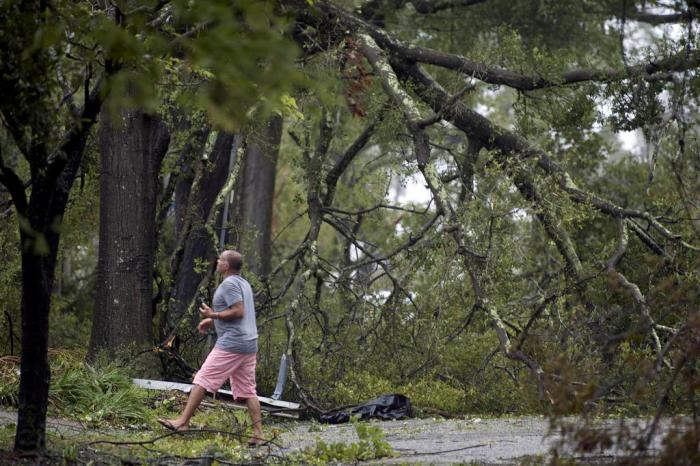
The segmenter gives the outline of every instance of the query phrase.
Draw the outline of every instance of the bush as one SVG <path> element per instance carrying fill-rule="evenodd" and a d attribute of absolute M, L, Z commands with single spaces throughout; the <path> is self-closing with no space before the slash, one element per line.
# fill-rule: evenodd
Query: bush
<path fill-rule="evenodd" d="M 19 369 L 20 358 L 16 356 L 5 356 L 0 359 L 0 405 L 5 405 L 16 406 L 18 403 Z"/>
<path fill-rule="evenodd" d="M 498 340 L 493 332 L 486 331 L 479 333 L 465 333 L 441 350 L 433 365 L 434 369 L 426 371 L 419 377 L 401 380 L 393 368 L 380 372 L 376 370 L 351 370 L 335 384 L 329 382 L 325 385 L 331 387 L 325 397 L 337 406 L 363 402 L 385 393 L 400 393 L 408 396 L 418 411 L 443 412 L 453 415 L 468 414 L 498 414 L 515 413 L 519 414 L 540 412 L 542 408 L 537 396 L 537 389 L 533 382 L 531 373 L 521 363 L 507 359 L 500 351 L 493 352 L 498 348 Z M 405 364 L 404 360 L 392 359 L 384 362 L 383 366 L 394 364 Z"/>
<path fill-rule="evenodd" d="M 130 423 L 142 421 L 147 418 L 146 392 L 134 386 L 125 369 L 114 366 L 92 367 L 83 362 L 83 354 L 79 352 L 51 350 L 50 355 L 50 362 L 52 373 L 52 379 L 49 391 L 49 408 L 53 414 L 78 419 L 89 424 L 94 424 L 104 421 L 120 423 Z M 6 404 L 16 405 L 19 386 L 19 358 L 10 359 L 5 357 L 0 366 L 0 400 Z"/>

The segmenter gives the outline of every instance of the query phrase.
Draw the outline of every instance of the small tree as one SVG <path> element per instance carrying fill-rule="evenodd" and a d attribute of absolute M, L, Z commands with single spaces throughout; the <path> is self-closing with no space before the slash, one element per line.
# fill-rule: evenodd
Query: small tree
<path fill-rule="evenodd" d="M 0 85 L 3 89 L 0 105 L 3 122 L 27 165 L 15 169 L 11 168 L 0 153 L 0 181 L 10 193 L 17 214 L 20 237 L 22 273 L 21 326 L 22 333 L 21 348 L 22 359 L 19 398 L 19 408 L 15 446 L 16 450 L 33 452 L 43 450 L 45 443 L 45 423 L 50 375 L 47 356 L 48 344 L 48 318 L 62 219 L 73 183 L 79 168 L 89 133 L 96 120 L 102 103 L 103 79 L 95 79 L 89 66 L 80 74 L 83 82 L 73 88 L 60 68 L 62 51 L 58 45 L 63 33 L 61 20 L 57 22 L 47 4 L 39 1 L 11 2 L 0 5 L 0 39 L 4 45 L 0 54 Z M 78 108 L 72 97 L 79 90 L 83 91 L 82 106 Z"/>
<path fill-rule="evenodd" d="M 0 153 L 0 182 L 9 192 L 17 215 L 22 259 L 22 359 L 18 419 L 15 447 L 19 451 L 38 452 L 45 448 L 45 424 L 50 373 L 48 362 L 48 318 L 63 216 L 72 186 L 78 172 L 90 132 L 97 119 L 106 93 L 111 93 L 115 111 L 124 106 L 153 110 L 158 104 L 157 84 L 166 69 L 178 69 L 183 72 L 206 65 L 208 79 L 185 94 L 181 100 L 208 109 L 211 122 L 230 128 L 239 127 L 251 106 L 263 106 L 259 97 L 263 91 L 273 105 L 290 86 L 299 81 L 292 67 L 296 50 L 284 36 L 285 28 L 266 1 L 234 6 L 225 0 L 193 4 L 181 1 L 122 2 L 117 6 L 109 3 L 104 7 L 83 3 L 9 0 L 0 4 L 0 39 L 3 44 L 0 54 L 0 112 L 3 124 L 24 162 L 13 168 Z"/>

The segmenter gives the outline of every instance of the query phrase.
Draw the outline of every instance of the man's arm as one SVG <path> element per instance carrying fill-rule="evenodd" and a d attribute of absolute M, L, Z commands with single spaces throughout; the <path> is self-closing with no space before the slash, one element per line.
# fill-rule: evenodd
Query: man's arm
<path fill-rule="evenodd" d="M 243 305 L 243 301 L 239 301 L 223 311 L 216 313 L 214 318 L 226 321 L 238 319 L 243 318 L 245 313 L 245 309 Z"/>
<path fill-rule="evenodd" d="M 228 321 L 242 318 L 245 313 L 245 309 L 243 305 L 243 301 L 239 301 L 228 308 L 218 313 L 213 311 L 213 309 L 205 304 L 200 307 L 200 312 L 203 317 L 218 320 Z"/>

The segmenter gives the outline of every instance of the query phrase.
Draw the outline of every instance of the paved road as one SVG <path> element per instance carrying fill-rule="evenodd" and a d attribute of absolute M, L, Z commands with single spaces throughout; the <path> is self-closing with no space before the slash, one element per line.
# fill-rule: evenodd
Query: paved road
<path fill-rule="evenodd" d="M 515 418 L 482 419 L 476 418 L 457 420 L 427 419 L 414 419 L 402 421 L 372 422 L 381 428 L 387 440 L 399 456 L 382 460 L 386 464 L 403 464 L 410 463 L 433 464 L 475 463 L 488 465 L 505 464 L 519 464 L 527 457 L 540 456 L 546 458 L 550 453 L 551 448 L 562 438 L 556 434 L 550 434 L 548 421 L 541 417 L 519 417 Z M 319 439 L 327 443 L 350 443 L 359 441 L 353 424 L 325 425 L 308 422 L 283 422 L 266 418 L 267 427 L 275 427 L 283 433 L 275 443 L 280 446 L 278 453 L 287 453 L 314 446 Z M 588 454 L 585 458 L 573 455 L 584 463 L 595 464 L 610 463 L 622 453 L 613 448 Z M 64 435 L 76 434 L 85 429 L 78 423 L 62 420 L 48 419 L 48 428 Z M 16 412 L 0 410 L 0 426 L 16 422 Z M 617 420 L 598 423 L 600 429 L 615 429 L 618 424 Z M 654 446 L 659 447 L 658 438 Z"/>
<path fill-rule="evenodd" d="M 400 456 L 382 461 L 387 464 L 398 463 L 446 464 L 474 462 L 484 464 L 514 464 L 522 462 L 526 457 L 538 456 L 547 457 L 552 447 L 562 438 L 558 435 L 549 433 L 549 422 L 541 417 L 519 417 L 515 418 L 483 419 L 475 418 L 462 420 L 416 419 L 401 421 L 375 422 L 385 432 L 385 438 Z M 358 438 L 352 425 L 322 425 L 306 423 L 299 423 L 282 434 L 280 441 L 284 451 L 291 451 L 313 446 L 318 439 L 327 443 L 338 442 L 357 442 Z M 584 457 L 562 450 L 566 454 L 573 456 L 585 463 L 594 464 L 610 463 L 622 453 L 617 448 L 590 453 Z M 618 425 L 617 421 L 600 422 L 599 429 L 615 429 Z"/>

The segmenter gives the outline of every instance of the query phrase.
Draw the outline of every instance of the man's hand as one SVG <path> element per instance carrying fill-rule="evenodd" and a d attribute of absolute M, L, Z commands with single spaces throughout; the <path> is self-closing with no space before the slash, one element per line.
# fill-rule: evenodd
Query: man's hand
<path fill-rule="evenodd" d="M 210 307 L 202 302 L 199 311 L 202 317 L 216 320 L 229 321 L 243 318 L 245 314 L 245 311 L 242 300 L 219 312 L 216 312 Z"/>
<path fill-rule="evenodd" d="M 213 319 L 209 318 L 205 318 L 199 323 L 197 328 L 200 334 L 206 334 L 211 327 L 213 326 Z"/>
<path fill-rule="evenodd" d="M 200 314 L 205 318 L 213 318 L 215 313 L 212 308 L 207 305 L 203 303 L 202 303 L 199 309 Z"/>

